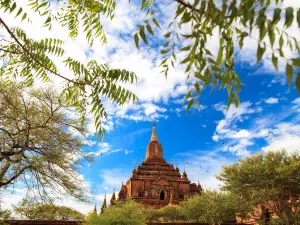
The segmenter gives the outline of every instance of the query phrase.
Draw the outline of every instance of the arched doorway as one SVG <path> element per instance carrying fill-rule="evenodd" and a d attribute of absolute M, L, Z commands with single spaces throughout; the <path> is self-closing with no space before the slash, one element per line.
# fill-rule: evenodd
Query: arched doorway
<path fill-rule="evenodd" d="M 161 191 L 160 194 L 160 200 L 165 200 L 165 195 L 164 191 Z"/>

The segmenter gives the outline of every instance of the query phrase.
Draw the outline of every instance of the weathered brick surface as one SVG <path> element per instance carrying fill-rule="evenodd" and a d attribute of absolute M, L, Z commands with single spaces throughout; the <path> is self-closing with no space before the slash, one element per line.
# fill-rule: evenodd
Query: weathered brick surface
<path fill-rule="evenodd" d="M 81 225 L 82 223 L 83 222 L 75 221 L 62 221 L 44 220 L 8 220 L 4 222 L 8 223 L 10 225 Z M 207 225 L 209 224 L 201 223 L 149 223 L 146 225 Z M 222 225 L 236 225 L 236 223 L 225 223 Z M 243 224 L 238 224 L 241 225 Z"/>
<path fill-rule="evenodd" d="M 83 223 L 79 221 L 66 221 L 56 220 L 58 221 L 50 220 L 7 220 L 6 223 L 10 225 L 80 225 Z"/>

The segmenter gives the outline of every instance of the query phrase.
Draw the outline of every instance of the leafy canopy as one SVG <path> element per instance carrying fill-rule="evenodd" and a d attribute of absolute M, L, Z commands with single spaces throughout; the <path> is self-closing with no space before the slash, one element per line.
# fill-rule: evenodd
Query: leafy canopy
<path fill-rule="evenodd" d="M 76 171 L 79 165 L 92 159 L 81 150 L 82 142 L 82 138 L 86 133 L 85 126 L 82 125 L 73 109 L 68 105 L 63 97 L 59 97 L 54 91 L 48 90 L 29 90 L 18 85 L 13 85 L 8 87 L 0 83 L 0 187 L 0 191 L 19 182 L 26 186 L 31 195 L 34 195 L 43 199 L 51 199 L 55 193 L 59 193 L 68 194 L 80 200 L 87 200 L 86 190 L 79 175 Z"/>
<path fill-rule="evenodd" d="M 122 202 L 117 202 L 117 204 L 113 206 L 109 207 L 105 209 L 103 214 L 99 215 L 98 215 L 94 213 L 90 214 L 87 219 L 87 225 L 125 225 L 129 224 L 134 225 L 142 225 L 146 224 L 146 222 L 148 215 L 149 210 L 148 210 L 142 205 L 132 200 L 128 200 L 130 201 Z"/>
<path fill-rule="evenodd" d="M 213 224 L 220 224 L 227 221 L 235 221 L 236 212 L 238 210 L 235 203 L 234 199 L 231 195 L 221 192 L 213 190 L 207 190 L 203 192 L 202 191 L 201 195 L 194 196 L 188 199 L 181 204 L 183 214 L 187 219 L 188 221 L 195 222 Z"/>
<path fill-rule="evenodd" d="M 153 27 L 167 27 L 163 30 L 165 39 L 161 52 L 163 59 L 161 63 L 162 73 L 167 76 L 169 71 L 169 67 L 174 65 L 176 61 L 179 61 L 176 56 L 183 53 L 186 57 L 179 63 L 185 65 L 187 78 L 190 78 L 190 89 L 186 95 L 184 101 L 188 101 L 187 110 L 196 103 L 201 91 L 209 86 L 213 89 L 226 89 L 228 93 L 228 108 L 233 102 L 237 107 L 240 102 L 239 97 L 239 93 L 243 84 L 235 69 L 236 63 L 236 52 L 243 47 L 245 38 L 251 38 L 257 42 L 257 64 L 261 61 L 267 50 L 272 51 L 272 57 L 269 59 L 277 71 L 280 59 L 286 64 L 286 78 L 289 88 L 294 80 L 297 91 L 300 95 L 300 74 L 299 70 L 300 64 L 300 37 L 291 35 L 287 30 L 294 24 L 300 27 L 300 9 L 290 7 L 284 8 L 280 4 L 289 0 L 224 0 L 220 1 L 212 0 L 195 0 L 189 1 L 179 0 L 175 0 L 178 4 L 176 12 L 168 25 L 164 24 L 161 26 L 158 22 L 158 15 L 165 12 L 159 11 L 157 5 L 160 1 L 148 0 L 142 0 L 141 5 L 141 10 L 146 11 L 145 24 L 140 25 L 139 30 L 134 36 L 135 44 L 139 48 L 141 39 L 148 45 L 148 37 L 155 35 Z M 217 53 L 214 55 L 209 48 L 209 40 L 218 32 L 219 34 L 219 44 Z M 296 54 L 291 57 L 286 57 L 289 51 Z"/>
<path fill-rule="evenodd" d="M 47 204 L 36 203 L 31 201 L 27 199 L 23 199 L 19 205 L 18 206 L 14 206 L 14 211 L 18 214 L 24 218 L 32 220 L 70 220 L 75 221 L 73 220 L 83 221 L 86 217 L 81 213 L 76 210 L 69 207 L 64 206 L 60 206 L 47 203 Z"/>
<path fill-rule="evenodd" d="M 224 166 L 222 172 L 216 177 L 225 183 L 222 189 L 231 193 L 239 196 L 246 202 L 253 205 L 268 203 L 279 217 L 284 217 L 288 214 L 292 215 L 297 212 L 292 211 L 292 207 L 300 195 L 300 155 L 298 152 L 289 154 L 285 151 L 273 152 L 271 151 L 265 154 L 259 153 L 250 156 L 245 159 L 241 160 L 237 163 L 229 166 Z"/>
<path fill-rule="evenodd" d="M 12 78 L 22 78 L 22 85 L 32 86 L 35 80 L 40 80 L 46 82 L 53 81 L 54 76 L 60 78 L 64 85 L 61 95 L 65 96 L 67 102 L 75 107 L 81 117 L 81 121 L 85 121 L 85 114 L 88 112 L 94 116 L 96 128 L 101 138 L 105 132 L 101 124 L 107 117 L 103 102 L 104 100 L 108 100 L 118 105 L 122 105 L 130 101 L 135 102 L 138 98 L 120 84 L 137 82 L 137 76 L 132 72 L 119 69 L 112 69 L 106 64 L 98 64 L 96 60 L 92 60 L 84 64 L 67 55 L 64 50 L 64 41 L 54 38 L 48 38 L 36 40 L 19 27 L 12 27 L 8 26 L 5 20 L 5 14 L 13 14 L 20 21 L 32 23 L 29 12 L 19 6 L 16 0 L 0 0 L 0 10 L 4 12 L 0 17 L 0 30 L 3 37 L 0 41 L 0 56 L 4 63 L 1 67 L 0 76 L 6 86 L 11 83 Z M 43 26 L 51 30 L 53 24 L 57 25 L 67 30 L 71 38 L 76 38 L 80 32 L 84 33 L 91 47 L 95 41 L 105 44 L 107 40 L 101 24 L 101 18 L 106 17 L 112 19 L 114 16 L 115 2 L 111 0 L 100 1 L 94 0 L 27 0 L 31 13 L 37 13 L 44 22 Z M 58 66 L 58 62 L 62 62 L 71 76 L 66 76 Z M 58 11 L 53 9 L 53 5 L 59 3 Z"/>
<path fill-rule="evenodd" d="M 187 221 L 187 220 L 185 216 L 182 211 L 183 211 L 181 206 L 176 205 L 169 205 L 159 209 L 153 209 L 150 213 L 150 215 L 148 221 L 153 222 L 157 222 L 161 223 L 168 222 L 168 223 L 173 222 L 182 222 Z"/>

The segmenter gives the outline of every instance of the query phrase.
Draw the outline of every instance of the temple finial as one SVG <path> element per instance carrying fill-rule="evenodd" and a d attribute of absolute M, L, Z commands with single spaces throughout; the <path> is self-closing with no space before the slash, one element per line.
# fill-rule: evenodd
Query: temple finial
<path fill-rule="evenodd" d="M 105 209 L 106 207 L 107 209 L 106 198 L 106 192 L 104 198 L 104 199 L 101 209 L 100 214 L 104 214 L 103 213 Z"/>
<path fill-rule="evenodd" d="M 93 213 L 96 214 L 97 214 L 97 209 L 96 204 L 95 202 Z"/>
<path fill-rule="evenodd" d="M 153 125 L 151 139 L 151 141 L 158 141 L 158 139 L 156 133 L 156 126 L 154 123 Z"/>

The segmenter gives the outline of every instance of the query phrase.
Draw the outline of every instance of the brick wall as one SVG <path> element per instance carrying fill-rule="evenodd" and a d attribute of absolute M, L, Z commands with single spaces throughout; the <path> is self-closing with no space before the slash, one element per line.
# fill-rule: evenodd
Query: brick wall
<path fill-rule="evenodd" d="M 50 220 L 7 220 L 6 223 L 10 225 L 81 225 L 82 222 L 80 221 L 64 221 L 56 220 L 58 221 Z"/>

